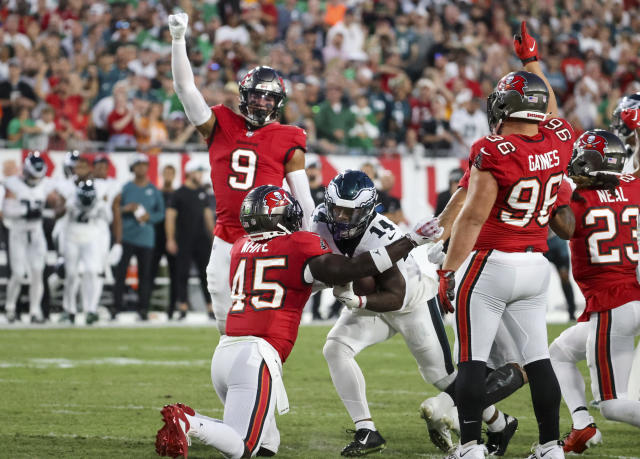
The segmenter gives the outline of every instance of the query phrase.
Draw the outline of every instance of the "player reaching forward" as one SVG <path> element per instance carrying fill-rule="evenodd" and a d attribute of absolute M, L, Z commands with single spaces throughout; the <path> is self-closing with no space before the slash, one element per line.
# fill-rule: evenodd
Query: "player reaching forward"
<path fill-rule="evenodd" d="M 485 457 L 486 451 L 481 442 L 481 417 L 485 402 L 484 378 L 488 356 L 502 317 L 516 343 L 529 380 L 535 414 L 539 424 L 539 440 L 532 457 L 557 458 L 565 456 L 558 442 L 560 390 L 549 359 L 545 314 L 549 266 L 542 254 L 546 249 L 547 227 L 563 175 L 572 153 L 573 130 L 567 122 L 558 118 L 547 119 L 547 111 L 556 112 L 555 98 L 539 66 L 536 43 L 528 34 L 523 21 L 520 34 L 515 41 L 516 52 L 523 62 L 526 71 L 513 72 L 502 78 L 488 100 L 488 118 L 492 134 L 475 142 L 470 153 L 470 182 L 464 206 L 453 227 L 448 253 L 440 271 L 440 299 L 444 307 L 453 313 L 455 303 L 459 372 L 456 384 L 456 391 L 461 434 L 460 445 L 449 457 L 471 459 Z"/>
<path fill-rule="evenodd" d="M 638 220 L 640 205 L 640 180 L 635 176 L 623 174 L 609 190 L 592 187 L 586 189 L 578 188 L 573 194 L 564 182 L 560 200 L 569 205 L 568 212 L 557 213 L 554 223 L 561 218 L 559 235 L 570 240 L 573 274 L 586 299 L 586 308 L 579 321 L 588 323 L 586 327 L 580 323 L 564 332 L 554 343 L 555 353 L 559 355 L 554 361 L 554 367 L 568 384 L 568 389 L 573 389 L 575 370 L 562 364 L 562 353 L 584 353 L 586 336 L 586 357 L 590 372 L 593 398 L 600 401 L 599 408 L 606 419 L 624 422 L 640 427 L 640 401 L 627 399 L 627 389 L 634 351 L 634 339 L 640 332 L 640 288 L 638 276 Z M 618 173 L 622 170 L 626 154 L 623 142 L 612 133 L 602 130 L 591 130 L 581 135 L 576 144 L 570 168 L 571 175 L 579 183 L 585 178 L 590 179 L 600 171 Z M 571 433 L 565 442 L 565 451 L 579 452 L 600 441 L 600 435 L 586 409 L 583 389 L 582 394 L 563 388 L 563 394 L 572 415 L 573 424 Z"/>
<path fill-rule="evenodd" d="M 227 321 L 226 336 L 222 337 L 214 353 L 211 372 L 213 385 L 224 406 L 224 417 L 222 421 L 199 415 L 191 408 L 181 404 L 165 406 L 162 411 L 165 425 L 157 432 L 156 451 L 161 455 L 187 455 L 188 437 L 195 437 L 231 458 L 250 457 L 255 454 L 271 456 L 278 451 L 279 434 L 275 425 L 274 408 L 281 414 L 288 412 L 288 403 L 282 380 L 282 364 L 290 353 L 295 342 L 303 308 L 310 295 L 314 279 L 332 286 L 386 271 L 418 245 L 431 241 L 441 233 L 436 219 L 427 219 L 414 230 L 386 247 L 381 247 L 352 258 L 331 254 L 327 243 L 315 233 L 300 231 L 304 212 L 294 197 L 280 187 L 265 185 L 252 190 L 243 201 L 239 217 L 248 234 L 235 242 L 231 251 L 231 269 L 229 278 L 233 303 Z"/>
<path fill-rule="evenodd" d="M 209 107 L 195 85 L 192 71 L 187 56 L 184 36 L 187 28 L 188 16 L 184 13 L 169 16 L 168 22 L 172 38 L 172 68 L 175 90 L 183 105 L 188 118 L 208 142 L 211 170 L 211 178 L 217 202 L 215 236 L 207 272 L 208 284 L 219 331 L 224 334 L 226 317 L 231 304 L 227 281 L 232 243 L 244 234 L 239 222 L 238 213 L 243 199 L 252 188 L 266 184 L 282 185 L 285 177 L 293 194 L 301 204 L 304 212 L 303 229 L 307 229 L 314 207 L 305 170 L 306 132 L 298 127 L 282 125 L 277 121 L 286 96 L 283 81 L 276 71 L 269 67 L 255 67 L 240 82 L 240 116 L 223 105 Z"/>

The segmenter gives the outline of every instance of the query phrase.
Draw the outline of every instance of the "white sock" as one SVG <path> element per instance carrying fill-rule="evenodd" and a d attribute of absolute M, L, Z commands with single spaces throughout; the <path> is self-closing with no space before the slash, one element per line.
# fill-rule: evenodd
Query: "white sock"
<path fill-rule="evenodd" d="M 7 314 L 15 314 L 18 297 L 20 293 L 21 285 L 21 281 L 22 277 L 14 274 L 9 279 L 7 286 L 7 295 L 5 309 Z"/>
<path fill-rule="evenodd" d="M 586 407 L 587 405 L 585 394 L 585 383 L 580 372 L 576 366 L 575 362 L 569 361 L 569 357 L 559 352 L 555 352 L 552 361 L 553 368 L 558 380 L 562 382 L 560 385 L 562 396 L 571 414 L 578 408 L 582 406 Z M 556 360 L 563 357 L 563 361 Z"/>
<path fill-rule="evenodd" d="M 98 274 L 96 273 L 85 272 L 82 277 L 82 291 L 83 309 L 84 313 L 97 313 L 97 303 L 93 301 L 95 301 L 95 292 L 98 281 Z"/>
<path fill-rule="evenodd" d="M 31 271 L 31 279 L 29 289 L 30 313 L 31 317 L 41 318 L 43 317 L 41 306 L 42 297 L 44 292 L 43 271 L 35 269 Z"/>
<path fill-rule="evenodd" d="M 488 430 L 492 432 L 499 432 L 503 430 L 506 426 L 506 421 L 505 417 L 503 413 L 496 409 L 498 415 L 495 421 L 491 423 L 492 424 L 487 423 Z"/>
<path fill-rule="evenodd" d="M 358 420 L 367 419 L 371 418 L 366 397 L 366 385 L 364 377 L 360 368 L 355 360 L 355 353 L 347 346 L 335 340 L 329 339 L 326 343 L 323 350 L 324 357 L 327 361 L 334 386 L 336 390 L 354 423 Z"/>
<path fill-rule="evenodd" d="M 63 293 L 63 310 L 69 314 L 77 314 L 77 297 L 80 280 L 77 275 L 67 275 L 66 278 Z"/>
<path fill-rule="evenodd" d="M 626 423 L 640 428 L 640 401 L 623 399 L 614 399 L 612 400 L 601 401 L 600 405 L 599 405 L 601 413 L 607 419 Z"/>
<path fill-rule="evenodd" d="M 364 421 L 359 421 L 355 422 L 355 426 L 356 430 L 364 429 L 375 430 L 376 430 L 374 422 L 370 420 L 366 421 L 362 420 Z"/>
<path fill-rule="evenodd" d="M 586 428 L 590 424 L 594 422 L 593 418 L 586 409 L 581 409 L 571 413 L 573 428 L 580 430 Z"/>
<path fill-rule="evenodd" d="M 215 448 L 228 458 L 237 459 L 241 458 L 245 449 L 245 445 L 243 440 L 239 433 L 229 426 L 218 420 L 199 415 L 191 416 L 185 413 L 185 415 L 190 425 L 188 435 L 197 438 L 206 444 Z"/>

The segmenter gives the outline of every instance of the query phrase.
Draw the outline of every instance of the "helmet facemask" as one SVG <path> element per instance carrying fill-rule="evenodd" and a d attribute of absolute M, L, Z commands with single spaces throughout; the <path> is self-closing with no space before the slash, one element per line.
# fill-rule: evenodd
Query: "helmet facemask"
<path fill-rule="evenodd" d="M 284 104 L 284 100 L 286 96 L 285 91 L 284 84 L 277 72 L 269 67 L 258 67 L 251 70 L 243 79 L 239 85 L 240 112 L 250 125 L 257 128 L 278 120 L 280 110 Z"/>
<path fill-rule="evenodd" d="M 356 185 L 357 175 L 364 174 L 358 171 L 347 171 L 331 181 L 325 192 L 325 203 L 329 228 L 335 240 L 350 239 L 360 236 L 366 229 L 374 212 L 377 199 L 377 193 L 372 182 L 367 178 L 368 184 L 361 184 Z"/>

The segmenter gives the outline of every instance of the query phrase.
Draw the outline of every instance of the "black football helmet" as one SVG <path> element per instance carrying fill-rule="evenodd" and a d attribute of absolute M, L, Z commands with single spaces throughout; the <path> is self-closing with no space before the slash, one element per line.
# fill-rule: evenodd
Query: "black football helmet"
<path fill-rule="evenodd" d="M 272 185 L 262 185 L 251 190 L 243 200 L 240 211 L 240 222 L 245 231 L 255 240 L 267 239 L 278 235 L 287 234 L 300 230 L 302 223 L 303 211 L 297 200 L 287 191 L 280 187 Z"/>
<path fill-rule="evenodd" d="M 546 119 L 549 95 L 547 86 L 540 77 L 532 73 L 524 71 L 517 71 L 505 75 L 499 82 L 487 101 L 487 114 L 490 131 L 494 134 L 498 133 L 503 122 L 508 118 L 515 118 L 540 122 Z"/>
<path fill-rule="evenodd" d="M 578 138 L 574 144 L 573 154 L 570 162 L 568 171 L 570 176 L 589 176 L 596 172 L 600 172 L 621 173 L 626 156 L 626 152 L 624 144 L 619 137 L 608 131 L 600 129 L 594 129 L 585 132 Z"/>
<path fill-rule="evenodd" d="M 335 240 L 354 238 L 363 234 L 374 214 L 377 198 L 377 192 L 374 184 L 364 172 L 355 170 L 349 170 L 338 175 L 330 182 L 325 191 L 325 203 L 329 227 Z"/>
<path fill-rule="evenodd" d="M 92 180 L 88 180 L 79 182 L 76 187 L 76 197 L 78 202 L 83 209 L 87 210 L 91 208 L 95 203 L 97 199 L 97 193 L 94 184 Z"/>
<path fill-rule="evenodd" d="M 633 133 L 622 120 L 620 116 L 622 111 L 626 109 L 640 109 L 640 92 L 622 97 L 618 103 L 612 114 L 611 126 L 611 131 L 625 141 L 634 134 Z"/>
<path fill-rule="evenodd" d="M 63 169 L 65 177 L 68 178 L 72 177 L 74 174 L 74 169 L 77 162 L 80 157 L 80 153 L 77 149 L 66 153 L 63 165 Z"/>
<path fill-rule="evenodd" d="M 254 127 L 260 127 L 278 120 L 279 112 L 283 106 L 286 95 L 284 83 L 281 77 L 272 67 L 260 66 L 249 71 L 245 77 L 239 83 L 239 96 L 240 102 L 239 106 L 240 112 L 250 125 Z M 260 103 L 261 100 L 264 104 Z"/>
<path fill-rule="evenodd" d="M 23 175 L 25 182 L 30 186 L 35 186 L 45 177 L 47 170 L 47 165 L 39 151 L 35 151 L 28 154 L 23 163 Z"/>

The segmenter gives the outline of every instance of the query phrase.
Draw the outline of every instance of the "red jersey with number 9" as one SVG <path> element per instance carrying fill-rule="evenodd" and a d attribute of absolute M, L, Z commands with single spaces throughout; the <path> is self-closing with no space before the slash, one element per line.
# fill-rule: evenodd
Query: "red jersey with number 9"
<path fill-rule="evenodd" d="M 284 363 L 290 353 L 296 340 L 302 312 L 311 292 L 312 284 L 305 282 L 304 271 L 311 258 L 332 252 L 325 240 L 315 233 L 303 231 L 299 231 L 291 234 L 280 236 L 264 241 L 254 242 L 246 235 L 237 240 L 231 249 L 230 278 L 232 306 L 227 316 L 226 334 L 230 336 L 256 336 L 264 339 L 276 349 Z"/>
<path fill-rule="evenodd" d="M 575 217 L 575 230 L 570 243 L 573 276 L 586 299 L 586 308 L 579 320 L 583 321 L 588 320 L 590 312 L 609 310 L 632 301 L 640 300 L 640 286 L 636 278 L 636 269 L 638 262 L 637 224 L 640 206 L 640 180 L 630 175 L 624 175 L 614 193 L 604 190 L 580 190 L 569 202 Z"/>
<path fill-rule="evenodd" d="M 285 165 L 291 158 L 296 149 L 306 150 L 306 134 L 303 129 L 275 122 L 254 130 L 248 129 L 244 118 L 223 105 L 217 105 L 211 108 L 217 120 L 209 141 L 209 159 L 211 167 L 211 179 L 216 200 L 216 224 L 214 234 L 230 244 L 245 234 L 239 220 L 239 213 L 242 202 L 247 193 L 255 187 L 268 184 L 282 186 L 285 175 Z"/>
<path fill-rule="evenodd" d="M 482 228 L 473 250 L 487 250 L 494 249 L 506 252 L 547 251 L 547 227 L 565 171 L 571 158 L 575 134 L 569 123 L 559 118 L 552 118 L 540 124 L 538 134 L 532 137 L 514 134 L 505 136 L 495 135 L 483 137 L 473 144 L 469 160 L 469 165 L 492 174 L 498 185 L 498 194 L 490 214 Z M 467 189 L 469 178 L 469 170 L 458 185 Z"/>

